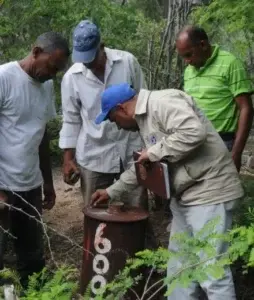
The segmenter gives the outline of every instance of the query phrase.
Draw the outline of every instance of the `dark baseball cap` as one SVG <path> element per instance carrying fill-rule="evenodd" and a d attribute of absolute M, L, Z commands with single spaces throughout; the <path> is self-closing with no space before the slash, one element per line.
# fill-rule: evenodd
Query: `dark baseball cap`
<path fill-rule="evenodd" d="M 95 24 L 88 20 L 82 20 L 75 28 L 73 34 L 73 43 L 72 60 L 75 64 L 76 62 L 83 63 L 88 63 L 92 62 L 95 58 L 98 49 L 100 45 L 101 35 L 100 37 L 100 32 L 98 28 Z"/>

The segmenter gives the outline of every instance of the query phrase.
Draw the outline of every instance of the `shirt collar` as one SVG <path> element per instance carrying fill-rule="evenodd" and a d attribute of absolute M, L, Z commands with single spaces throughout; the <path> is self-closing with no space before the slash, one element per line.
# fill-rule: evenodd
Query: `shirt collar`
<path fill-rule="evenodd" d="M 141 89 L 138 95 L 135 111 L 135 116 L 136 116 L 148 113 L 147 112 L 147 104 L 149 97 L 151 93 L 151 91 L 143 89 Z"/>
<path fill-rule="evenodd" d="M 199 73 L 200 72 L 201 72 L 207 68 L 215 59 L 218 55 L 219 51 L 219 46 L 217 45 L 212 45 L 212 49 L 213 49 L 212 55 L 208 58 L 204 66 L 203 66 L 199 68 L 198 69 L 193 66 L 192 67 L 195 71 Z"/>
<path fill-rule="evenodd" d="M 213 50 L 212 55 L 208 58 L 204 66 L 201 68 L 199 69 L 204 69 L 214 61 L 214 60 L 218 55 L 219 50 L 219 46 L 218 45 L 214 45 L 212 46 Z"/>
<path fill-rule="evenodd" d="M 112 49 L 105 47 L 105 51 L 109 65 L 111 65 L 115 62 L 121 60 L 122 60 L 122 58 L 119 54 L 117 50 Z M 75 63 L 73 66 L 72 74 L 73 73 L 82 73 L 82 72 L 86 73 L 87 70 L 85 66 L 81 63 Z"/>
<path fill-rule="evenodd" d="M 213 48 L 212 54 L 207 60 L 204 66 L 203 66 L 199 68 L 197 68 L 193 66 L 189 65 L 189 68 L 197 74 L 199 74 L 205 70 L 215 59 L 218 55 L 220 49 L 218 45 L 214 44 L 216 45 L 212 45 L 212 50 Z"/>
<path fill-rule="evenodd" d="M 112 49 L 105 47 L 105 51 L 107 58 L 107 60 L 114 62 L 117 61 L 122 60 L 122 55 L 121 57 L 118 51 L 117 50 L 113 49 Z"/>

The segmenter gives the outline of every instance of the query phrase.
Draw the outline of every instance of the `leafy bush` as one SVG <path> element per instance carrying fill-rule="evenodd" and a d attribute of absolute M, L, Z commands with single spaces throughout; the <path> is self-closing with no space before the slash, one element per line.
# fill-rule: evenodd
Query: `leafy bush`
<path fill-rule="evenodd" d="M 193 281 L 203 282 L 210 276 L 217 278 L 221 278 L 224 274 L 224 267 L 232 264 L 241 259 L 241 265 L 244 272 L 247 272 L 249 268 L 253 268 L 254 264 L 254 224 L 253 203 L 251 203 L 254 196 L 254 191 L 252 187 L 252 178 L 243 177 L 243 180 L 246 192 L 246 196 L 235 217 L 235 226 L 231 231 L 223 235 L 216 234 L 215 227 L 219 219 L 217 218 L 211 221 L 194 237 L 189 237 L 185 233 L 177 234 L 173 237 L 178 246 L 179 250 L 176 252 L 169 251 L 168 249 L 160 248 L 155 251 L 150 250 L 146 250 L 136 253 L 135 257 L 128 260 L 124 269 L 110 282 L 98 292 L 94 299 L 99 300 L 109 300 L 120 299 L 129 292 L 136 293 L 135 289 L 140 282 L 142 282 L 142 293 L 140 296 L 136 294 L 136 300 L 144 299 L 147 295 L 150 299 L 158 299 L 158 294 L 168 288 L 166 295 L 168 295 L 178 286 L 186 287 Z M 24 291 L 20 299 L 25 300 L 71 299 L 73 295 L 77 294 L 77 270 L 64 266 L 58 269 L 53 273 L 45 269 L 39 274 L 35 274 L 30 277 L 28 289 Z M 230 246 L 228 252 L 222 255 L 217 255 L 214 248 L 215 243 L 222 239 L 229 242 Z M 169 262 L 174 263 L 175 259 L 183 262 L 182 266 L 174 269 L 172 276 L 168 277 L 164 276 Z M 0 273 L 0 278 L 8 276 L 14 278 L 13 282 L 19 294 L 21 289 L 17 275 L 7 270 L 5 270 Z M 152 278 L 155 271 L 162 275 L 155 283 Z M 86 300 L 90 298 L 90 288 L 88 288 L 84 297 L 78 298 Z M 0 289 L 0 298 L 3 291 Z M 248 205 L 252 206 L 248 210 Z M 198 254 L 202 252 L 202 257 Z M 146 272 L 139 271 L 145 269 Z"/>
<path fill-rule="evenodd" d="M 3 270 L 0 274 L 1 277 L 7 277 L 12 280 L 20 300 L 48 300 L 52 299 L 61 300 L 70 300 L 77 291 L 77 270 L 72 268 L 68 266 L 63 265 L 58 269 L 53 272 L 45 268 L 40 273 L 36 273 L 30 276 L 27 290 L 22 290 L 19 281 L 17 274 L 7 269 Z M 3 287 L 0 293 L 1 300 L 3 296 Z"/>
<path fill-rule="evenodd" d="M 253 40 L 254 26 L 254 22 L 250 22 L 254 17 L 254 1 L 244 0 L 240 2 L 236 0 L 212 0 L 209 6 L 200 6 L 192 15 L 193 21 L 199 24 L 205 28 L 214 42 L 218 43 L 227 50 L 232 52 L 246 63 L 247 68 L 254 83 L 254 67 L 253 60 L 254 50 L 252 40 Z"/>
<path fill-rule="evenodd" d="M 250 226 L 253 222 L 254 224 L 254 186 L 253 181 L 254 183 L 254 178 L 249 176 L 241 176 L 245 192 L 245 196 L 243 200 L 242 200 L 234 214 L 234 220 L 233 218 L 234 226 Z"/>
<path fill-rule="evenodd" d="M 48 131 L 50 142 L 50 149 L 51 157 L 53 165 L 58 164 L 60 163 L 62 156 L 62 151 L 59 147 L 58 145 L 59 143 L 59 134 L 61 129 L 62 123 L 62 117 L 60 116 L 56 116 L 58 117 L 51 121 L 50 121 L 48 125 Z"/>
<path fill-rule="evenodd" d="M 100 290 L 95 298 L 97 300 L 108 300 L 119 299 L 131 290 L 135 293 L 135 288 L 141 280 L 145 280 L 144 288 L 141 295 L 136 299 L 142 299 L 149 294 L 150 299 L 157 299 L 158 293 L 168 287 L 167 295 L 171 293 L 175 287 L 179 285 L 184 287 L 188 286 L 190 282 L 195 281 L 202 282 L 206 280 L 208 275 L 217 278 L 223 276 L 225 266 L 234 264 L 240 261 L 241 269 L 245 274 L 254 265 L 254 193 L 253 178 L 244 176 L 242 179 L 245 191 L 245 197 L 240 204 L 234 216 L 234 226 L 232 230 L 222 236 L 213 232 L 216 224 L 219 220 L 215 219 L 209 223 L 199 232 L 195 238 L 189 238 L 185 233 L 175 235 L 174 238 L 178 245 L 179 250 L 176 254 L 160 247 L 157 251 L 145 250 L 136 254 L 135 258 L 128 260 L 125 268 L 117 275 L 113 281 L 108 283 L 105 287 Z M 228 252 L 224 255 L 217 257 L 213 246 L 216 242 L 222 239 L 229 242 L 230 246 Z M 166 278 L 165 274 L 169 262 L 181 259 L 184 263 L 183 266 L 175 271 L 171 277 Z M 157 270 L 162 274 L 162 278 L 155 282 L 151 281 L 152 273 Z M 133 276 L 133 270 L 140 271 L 138 270 L 144 267 L 149 271 L 148 275 L 140 274 Z M 198 254 L 202 251 L 204 254 L 201 260 Z M 91 292 L 88 289 L 87 296 Z M 216 256 L 217 260 L 213 260 Z"/>
<path fill-rule="evenodd" d="M 51 120 L 48 124 L 48 132 L 50 140 L 55 140 L 59 138 L 59 133 L 61 129 L 62 123 L 62 118 L 61 116 L 57 116 L 55 119 Z"/>
<path fill-rule="evenodd" d="M 128 260 L 125 268 L 116 276 L 114 280 L 98 291 L 98 293 L 94 299 L 99 300 L 106 300 L 121 299 L 130 289 L 135 294 L 135 288 L 141 279 L 145 281 L 142 292 L 136 299 L 142 299 L 148 295 L 150 299 L 157 299 L 158 293 L 167 288 L 166 296 L 170 294 L 177 286 L 187 287 L 193 281 L 203 282 L 208 279 L 208 276 L 219 279 L 224 275 L 224 267 L 232 264 L 240 257 L 244 259 L 246 268 L 254 266 L 254 224 L 248 227 L 244 226 L 233 229 L 232 231 L 223 235 L 216 234 L 214 229 L 219 219 L 217 218 L 208 223 L 195 237 L 189 237 L 186 233 L 176 234 L 173 238 L 178 245 L 178 251 L 174 252 L 161 248 L 155 251 L 149 250 L 145 250 L 136 254 L 135 258 Z M 173 274 L 169 277 L 162 278 L 156 282 L 151 284 L 151 276 L 154 271 L 165 272 L 169 262 L 172 266 Z M 220 240 L 224 240 L 230 242 L 230 246 L 228 252 L 222 255 L 217 255 L 214 246 Z M 148 269 L 150 274 L 145 277 L 141 273 L 134 277 L 132 274 L 133 270 L 139 271 L 141 267 Z M 177 268 L 174 264 L 175 260 L 182 261 L 182 266 Z"/>

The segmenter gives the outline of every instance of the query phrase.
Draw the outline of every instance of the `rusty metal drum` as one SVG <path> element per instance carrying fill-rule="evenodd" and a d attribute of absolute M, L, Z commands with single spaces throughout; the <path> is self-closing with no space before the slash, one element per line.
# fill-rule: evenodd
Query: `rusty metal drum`
<path fill-rule="evenodd" d="M 91 299 L 96 296 L 98 290 L 112 280 L 119 271 L 124 268 L 127 259 L 134 256 L 136 252 L 143 250 L 145 246 L 145 234 L 148 216 L 148 212 L 140 208 L 132 207 L 125 207 L 122 202 L 110 204 L 108 208 L 99 208 L 88 206 L 84 209 L 84 244 L 83 259 L 80 286 L 81 295 L 89 288 L 91 295 Z M 127 299 L 133 299 L 129 295 Z"/>

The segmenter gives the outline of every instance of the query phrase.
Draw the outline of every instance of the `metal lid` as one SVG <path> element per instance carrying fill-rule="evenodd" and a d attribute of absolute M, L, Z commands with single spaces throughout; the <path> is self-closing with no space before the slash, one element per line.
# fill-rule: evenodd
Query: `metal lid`
<path fill-rule="evenodd" d="M 149 213 L 143 209 L 142 208 L 132 207 L 125 207 L 123 202 L 114 202 L 111 204 L 97 207 L 87 206 L 84 208 L 84 212 L 85 216 L 104 221 L 119 222 L 127 223 L 128 222 L 135 222 L 147 219 L 149 215 Z"/>

